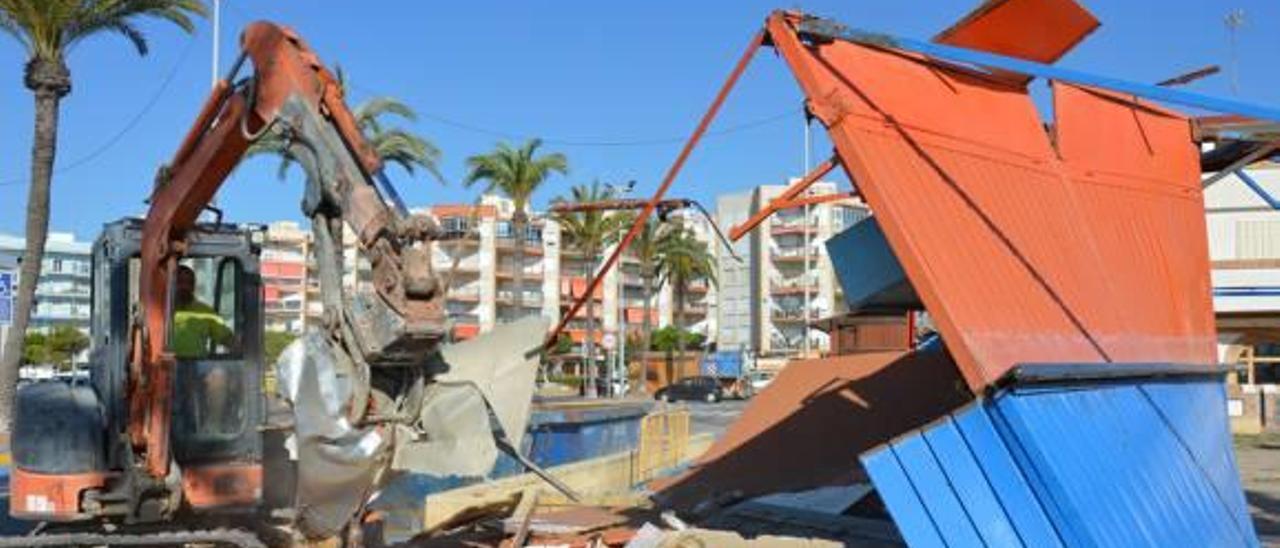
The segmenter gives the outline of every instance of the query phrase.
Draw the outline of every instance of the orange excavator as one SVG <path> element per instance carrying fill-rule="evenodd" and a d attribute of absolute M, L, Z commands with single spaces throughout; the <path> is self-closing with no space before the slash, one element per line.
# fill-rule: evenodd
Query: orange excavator
<path fill-rule="evenodd" d="M 241 34 L 241 54 L 227 76 L 218 83 L 170 162 L 159 170 L 146 217 L 109 223 L 93 249 L 92 379 L 88 384 L 34 383 L 20 388 L 12 440 L 11 515 L 41 523 L 40 534 L 1 541 L 9 545 L 127 545 L 203 543 L 256 546 L 269 537 L 257 525 L 272 522 L 286 544 L 299 539 L 337 538 L 358 545 L 365 506 L 392 463 L 413 458 L 388 450 L 398 432 L 410 432 L 440 365 L 441 344 L 448 331 L 442 289 L 431 268 L 428 244 L 440 234 L 429 218 L 408 213 L 344 102 L 338 81 L 293 30 L 258 21 Z M 270 132 L 279 137 L 307 175 L 302 211 L 310 219 L 324 312 L 321 329 L 310 332 L 292 353 L 294 369 L 281 369 L 279 383 L 293 393 L 280 422 L 269 420 L 274 399 L 263 393 L 263 277 L 253 231 L 223 223 L 211 200 L 255 140 Z M 371 274 L 351 289 L 344 284 L 343 230 L 352 231 Z M 530 330 L 535 348 L 546 327 Z M 217 214 L 214 223 L 200 220 L 209 210 Z M 239 77 L 248 62 L 253 74 Z M 476 423 L 488 428 L 489 414 Z"/>

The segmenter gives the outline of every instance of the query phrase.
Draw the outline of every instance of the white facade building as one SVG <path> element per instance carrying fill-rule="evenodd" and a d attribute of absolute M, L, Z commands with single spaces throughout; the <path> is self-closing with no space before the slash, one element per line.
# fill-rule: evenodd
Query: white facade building
<path fill-rule="evenodd" d="M 718 312 L 718 340 L 720 349 L 748 349 L 763 357 L 775 356 L 788 357 L 802 354 L 807 347 L 811 355 L 828 350 L 829 340 L 826 334 L 807 327 L 813 321 L 836 313 L 843 309 L 843 297 L 826 253 L 825 241 L 870 213 L 860 201 L 849 198 L 779 211 L 733 245 L 743 262 L 734 261 L 723 250 L 720 259 L 720 306 Z M 717 222 L 725 231 L 746 220 L 784 192 L 787 187 L 782 185 L 764 185 L 736 194 L 721 195 L 717 200 Z M 838 190 L 836 183 L 820 181 L 809 187 L 808 196 L 834 195 Z"/>
<path fill-rule="evenodd" d="M 76 240 L 72 233 L 50 232 L 47 239 L 40 277 L 36 290 L 36 305 L 32 313 L 30 329 L 44 330 L 57 325 L 70 325 L 87 332 L 89 327 L 91 308 L 91 243 Z M 25 246 L 25 238 L 0 234 L 0 256 L 8 257 L 15 262 L 20 262 Z"/>

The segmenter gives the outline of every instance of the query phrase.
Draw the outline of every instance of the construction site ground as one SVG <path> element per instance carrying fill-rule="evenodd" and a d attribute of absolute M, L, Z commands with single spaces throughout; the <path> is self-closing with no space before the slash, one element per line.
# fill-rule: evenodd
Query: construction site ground
<path fill-rule="evenodd" d="M 1280 546 L 1280 434 L 1268 434 L 1259 436 L 1237 436 L 1235 448 L 1243 486 L 1245 490 L 1257 532 L 1264 545 L 1271 546 Z"/>
<path fill-rule="evenodd" d="M 1267 546 L 1280 546 L 1280 434 L 1267 434 L 1256 436 L 1236 436 L 1235 449 L 1243 485 L 1257 531 L 1262 543 Z M 745 406 L 746 402 L 733 400 L 714 404 L 689 404 L 694 434 L 709 433 L 719 436 Z M 8 470 L 9 458 L 7 442 L 0 446 L 0 534 L 20 534 L 29 529 L 29 524 L 8 519 Z"/>

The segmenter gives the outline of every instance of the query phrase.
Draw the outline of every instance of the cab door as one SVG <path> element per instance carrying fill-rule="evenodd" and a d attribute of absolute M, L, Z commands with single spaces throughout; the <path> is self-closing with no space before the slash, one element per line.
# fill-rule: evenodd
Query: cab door
<path fill-rule="evenodd" d="M 234 257 L 191 257 L 183 259 L 175 275 L 170 320 L 169 349 L 176 357 L 172 443 L 175 459 L 183 470 L 185 495 L 188 502 L 197 507 L 223 506 L 256 502 L 261 496 L 261 436 L 258 430 L 262 413 L 260 335 L 259 315 L 250 312 L 260 306 L 257 276 L 247 275 L 241 261 Z M 194 283 L 182 278 L 194 275 Z"/>

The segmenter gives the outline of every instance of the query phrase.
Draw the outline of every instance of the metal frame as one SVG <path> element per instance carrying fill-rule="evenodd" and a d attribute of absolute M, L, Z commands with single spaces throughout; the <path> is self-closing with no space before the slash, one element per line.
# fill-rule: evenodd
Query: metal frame
<path fill-rule="evenodd" d="M 1224 98 L 1195 93 L 1158 85 L 1129 81 L 997 54 L 849 27 L 834 21 L 806 16 L 799 23 L 797 31 L 802 37 L 821 40 L 843 40 L 875 48 L 892 49 L 923 54 L 935 58 L 987 69 L 996 69 L 1081 85 L 1108 89 L 1158 101 L 1205 109 L 1212 111 L 1238 114 L 1264 120 L 1280 121 L 1280 109 Z"/>

